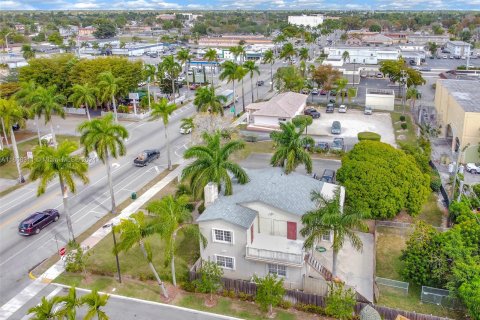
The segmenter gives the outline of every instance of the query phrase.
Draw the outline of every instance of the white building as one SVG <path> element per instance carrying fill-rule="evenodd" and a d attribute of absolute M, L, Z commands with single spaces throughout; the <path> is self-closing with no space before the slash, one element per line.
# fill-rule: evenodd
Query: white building
<path fill-rule="evenodd" d="M 300 15 L 302 16 L 288 16 L 288 23 L 293 25 L 300 26 L 316 27 L 322 24 L 323 24 L 324 19 L 323 15 L 313 15 L 309 16 L 305 15 Z"/>
<path fill-rule="evenodd" d="M 348 63 L 369 64 L 374 65 L 381 61 L 386 60 L 396 60 L 400 55 L 400 49 L 395 47 L 332 47 L 328 48 L 325 48 L 325 51 L 328 55 L 327 60 L 323 61 L 328 63 L 328 60 L 337 61 L 342 59 L 342 56 L 345 51 L 349 53 L 349 60 L 345 61 Z"/>
<path fill-rule="evenodd" d="M 471 48 L 471 44 L 461 41 L 448 41 L 445 46 L 445 47 L 449 52 L 455 56 L 465 57 L 470 56 Z"/>

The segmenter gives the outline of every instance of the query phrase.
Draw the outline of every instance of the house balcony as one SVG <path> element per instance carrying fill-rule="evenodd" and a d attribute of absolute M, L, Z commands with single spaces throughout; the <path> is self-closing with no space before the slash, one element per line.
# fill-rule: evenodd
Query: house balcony
<path fill-rule="evenodd" d="M 246 254 L 245 258 L 251 260 L 261 261 L 269 263 L 276 263 L 296 267 L 301 267 L 304 263 L 304 258 L 303 241 L 297 240 L 291 240 L 284 237 L 267 235 L 259 233 L 254 234 L 254 242 L 246 245 Z"/>

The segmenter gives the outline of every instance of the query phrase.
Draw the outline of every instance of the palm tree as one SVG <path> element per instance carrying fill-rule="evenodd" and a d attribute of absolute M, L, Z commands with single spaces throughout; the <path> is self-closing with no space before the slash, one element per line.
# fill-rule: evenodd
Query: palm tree
<path fill-rule="evenodd" d="M 17 169 L 18 177 L 18 182 L 22 184 L 25 180 L 22 173 L 21 169 L 19 153 L 13 128 L 13 125 L 17 123 L 23 128 L 25 124 L 25 118 L 27 114 L 26 110 L 17 104 L 16 100 L 12 97 L 9 99 L 0 99 L 0 113 L 1 123 L 4 131 L 5 139 L 7 136 L 5 132 L 6 128 L 9 128 L 10 132 L 11 142 L 14 154 L 15 161 Z"/>
<path fill-rule="evenodd" d="M 213 119 L 215 115 L 219 115 L 224 116 L 224 111 L 223 106 L 226 100 L 227 100 L 225 96 L 220 95 L 216 95 L 214 87 L 201 87 L 196 91 L 195 96 L 193 103 L 196 106 L 197 112 L 208 112 L 210 115 L 210 128 L 213 129 Z"/>
<path fill-rule="evenodd" d="M 239 46 L 230 47 L 229 50 L 234 56 L 235 61 L 236 63 L 238 59 L 240 56 L 240 60 L 239 63 L 242 64 L 245 57 L 245 48 L 241 45 L 237 45 Z"/>
<path fill-rule="evenodd" d="M 26 44 L 24 44 L 21 49 L 22 54 L 24 59 L 27 60 L 28 60 L 35 57 L 35 52 L 30 45 Z"/>
<path fill-rule="evenodd" d="M 308 48 L 302 47 L 299 51 L 299 56 L 300 60 L 305 61 L 309 59 L 310 58 L 309 56 L 309 52 Z"/>
<path fill-rule="evenodd" d="M 104 294 L 99 294 L 97 290 L 94 290 L 87 294 L 81 297 L 81 304 L 87 306 L 88 310 L 85 316 L 84 315 L 84 320 L 91 320 L 96 316 L 98 320 L 108 320 L 109 318 L 106 313 L 101 309 L 106 306 L 110 295 Z"/>
<path fill-rule="evenodd" d="M 89 107 L 96 108 L 97 101 L 98 89 L 94 87 L 87 83 L 88 84 L 82 85 L 77 84 L 73 86 L 73 93 L 69 96 L 69 101 L 73 103 L 74 106 L 78 108 L 82 106 L 85 107 L 88 120 L 91 119 L 89 111 Z"/>
<path fill-rule="evenodd" d="M 246 61 L 243 66 L 246 71 L 250 74 L 251 86 L 251 92 L 252 98 L 251 102 L 253 103 L 255 101 L 254 98 L 253 79 L 255 72 L 258 76 L 260 73 L 259 68 L 255 63 L 255 61 L 251 60 L 247 61 Z"/>
<path fill-rule="evenodd" d="M 165 298 L 168 298 L 168 294 L 164 284 L 160 278 L 152 262 L 152 256 L 151 247 L 147 239 L 147 237 L 153 234 L 155 230 L 151 223 L 147 222 L 144 213 L 140 211 L 140 212 L 132 214 L 129 219 L 122 219 L 121 222 L 115 229 L 120 231 L 120 240 L 115 248 L 116 252 L 128 251 L 134 246 L 138 245 L 148 263 L 148 264 L 158 283 Z"/>
<path fill-rule="evenodd" d="M 57 145 L 56 138 L 54 131 L 51 117 L 54 112 L 61 117 L 65 119 L 65 112 L 62 106 L 65 104 L 66 100 L 65 96 L 61 94 L 57 93 L 57 89 L 55 85 L 53 85 L 46 88 L 39 86 L 34 94 L 32 106 L 32 110 L 37 116 L 39 120 L 43 114 L 45 121 L 45 125 L 50 122 L 50 127 L 53 143 L 55 147 Z"/>
<path fill-rule="evenodd" d="M 237 80 L 241 80 L 242 92 L 242 111 L 245 112 L 245 105 L 244 86 L 244 79 L 248 72 L 248 70 L 242 65 L 238 65 L 236 71 L 236 76 Z"/>
<path fill-rule="evenodd" d="M 217 56 L 217 52 L 215 49 L 209 48 L 206 52 L 204 56 L 204 57 L 211 65 L 210 64 L 211 70 L 211 85 L 213 88 L 214 84 L 214 80 L 213 73 L 214 75 L 213 69 L 214 71 L 214 66 L 213 62 L 219 61 L 218 60 Z"/>
<path fill-rule="evenodd" d="M 270 64 L 271 70 L 271 91 L 273 91 L 273 64 L 274 64 L 276 59 L 275 58 L 274 52 L 270 49 L 271 50 L 267 50 L 264 54 L 262 62 L 264 64 Z"/>
<path fill-rule="evenodd" d="M 149 111 L 151 110 L 151 102 L 150 85 L 152 81 L 153 78 L 154 80 L 156 73 L 156 67 L 153 65 L 149 64 L 145 64 L 143 69 L 145 78 L 146 78 L 147 84 L 148 103 Z"/>
<path fill-rule="evenodd" d="M 95 151 L 99 159 L 104 163 L 106 167 L 111 200 L 112 214 L 116 214 L 116 207 L 112 180 L 110 164 L 110 156 L 116 159 L 118 155 L 122 156 L 126 154 L 126 149 L 124 141 L 129 135 L 127 129 L 123 126 L 114 122 L 113 115 L 109 113 L 103 117 L 84 122 L 78 126 L 78 130 L 81 134 L 80 142 L 84 147 L 84 153 L 87 158 L 92 151 Z"/>
<path fill-rule="evenodd" d="M 174 56 L 170 54 L 170 56 L 165 57 L 161 64 L 159 66 L 159 71 L 164 73 L 168 75 L 168 76 L 171 80 L 172 87 L 173 103 L 175 103 L 175 81 L 178 77 L 182 69 L 180 65 L 174 60 Z"/>
<path fill-rule="evenodd" d="M 75 287 L 71 287 L 67 295 L 59 297 L 57 301 L 62 307 L 55 313 L 59 316 L 59 320 L 60 319 L 76 320 L 76 309 L 81 306 L 82 302 L 80 298 L 77 296 Z"/>
<path fill-rule="evenodd" d="M 181 48 L 177 53 L 177 61 L 178 59 L 183 67 L 184 64 L 185 70 L 185 76 L 187 83 L 187 89 L 186 93 L 188 96 L 189 90 L 188 91 L 189 86 L 188 69 L 188 67 L 190 61 L 194 56 L 191 54 L 189 49 L 187 48 Z"/>
<path fill-rule="evenodd" d="M 286 174 L 288 174 L 295 170 L 299 164 L 304 163 L 307 173 L 312 173 L 312 161 L 308 151 L 305 150 L 305 146 L 310 145 L 314 145 L 314 140 L 308 136 L 302 137 L 302 133 L 306 128 L 303 126 L 296 127 L 291 121 L 286 123 L 280 123 L 280 131 L 274 131 L 270 133 L 271 139 L 277 144 L 277 148 L 270 161 L 271 165 L 276 166 L 280 166 L 284 168 Z"/>
<path fill-rule="evenodd" d="M 41 144 L 41 141 L 39 125 L 39 119 L 37 114 L 31 110 L 33 103 L 37 88 L 37 84 L 33 79 L 28 82 L 23 82 L 19 85 L 21 85 L 21 89 L 14 95 L 18 103 L 19 103 L 32 111 L 31 114 L 35 116 L 37 125 L 37 133 L 39 144 Z M 8 140 L 7 143 L 8 145 Z"/>
<path fill-rule="evenodd" d="M 406 99 L 409 100 L 410 100 L 410 106 L 412 110 L 415 106 L 416 99 L 417 100 L 421 98 L 421 94 L 416 87 L 411 87 L 407 89 L 406 94 Z"/>
<path fill-rule="evenodd" d="M 157 231 L 165 242 L 165 250 L 166 262 L 171 264 L 172 282 L 175 287 L 176 285 L 175 262 L 175 244 L 177 235 L 180 230 L 187 227 L 192 226 L 191 222 L 193 218 L 190 211 L 188 210 L 187 205 L 189 202 L 189 197 L 185 195 L 180 196 L 175 198 L 174 196 L 168 195 L 159 200 L 153 201 L 148 204 L 146 208 L 149 213 L 153 214 L 158 223 L 153 223 Z M 199 230 L 194 228 L 187 229 L 190 231 Z"/>
<path fill-rule="evenodd" d="M 180 127 L 186 130 L 192 130 L 195 128 L 194 119 L 193 117 L 187 117 L 189 118 L 185 118 L 181 119 L 181 125 Z"/>
<path fill-rule="evenodd" d="M 155 120 L 162 119 L 164 126 L 164 130 L 167 149 L 168 167 L 169 170 L 172 170 L 171 158 L 170 153 L 170 145 L 167 132 L 170 114 L 171 115 L 177 108 L 176 104 L 170 103 L 166 98 L 162 98 L 159 102 L 152 105 L 151 120 Z"/>
<path fill-rule="evenodd" d="M 344 63 L 348 60 L 350 63 L 350 56 L 348 51 L 344 51 L 342 54 L 342 59 Z"/>
<path fill-rule="evenodd" d="M 201 135 L 206 145 L 198 145 L 190 147 L 184 154 L 184 159 L 197 159 L 184 168 L 181 175 L 182 179 L 189 179 L 193 195 L 197 198 L 202 194 L 205 186 L 210 182 L 216 183 L 220 188 L 221 184 L 225 186 L 225 195 L 231 195 L 233 191 L 232 186 L 232 182 L 230 174 L 241 184 L 246 184 L 249 180 L 247 173 L 237 164 L 229 160 L 229 157 L 235 152 L 244 148 L 245 144 L 243 141 L 233 140 L 222 145 L 221 140 L 221 132 L 218 131 L 213 134 L 205 132 Z"/>
<path fill-rule="evenodd" d="M 99 74 L 98 79 L 98 83 L 97 85 L 100 91 L 100 99 L 104 102 L 112 101 L 111 102 L 114 112 L 115 122 L 118 122 L 118 119 L 116 103 L 116 96 L 121 93 L 121 85 L 123 81 L 123 78 L 118 78 L 113 75 L 111 71 L 107 71 Z"/>
<path fill-rule="evenodd" d="M 233 94 L 233 102 L 235 113 L 236 115 L 236 101 L 235 84 L 235 80 L 238 80 L 238 71 L 237 73 L 238 66 L 237 64 L 231 61 L 227 61 L 222 64 L 222 68 L 223 68 L 221 73 L 219 76 L 220 80 L 224 81 L 223 80 L 227 79 L 227 83 L 228 83 L 232 82 Z"/>
<path fill-rule="evenodd" d="M 291 43 L 287 43 L 283 45 L 279 56 L 280 56 L 281 59 L 288 60 L 289 62 L 290 65 L 292 61 L 292 58 L 296 56 L 297 53 L 295 49 Z"/>
<path fill-rule="evenodd" d="M 46 297 L 42 297 L 41 301 L 42 302 L 34 307 L 33 307 L 28 310 L 28 315 L 33 314 L 33 316 L 29 319 L 36 320 L 51 320 L 56 319 L 58 318 L 55 312 L 54 311 L 54 307 L 58 300 L 54 297 L 53 299 L 47 299 Z"/>
<path fill-rule="evenodd" d="M 355 232 L 355 230 L 365 231 L 369 229 L 363 221 L 363 215 L 352 208 L 344 207 L 340 199 L 340 191 L 338 186 L 332 199 L 323 196 L 321 192 L 313 191 L 311 198 L 317 205 L 317 209 L 309 212 L 302 216 L 302 221 L 303 227 L 299 232 L 305 237 L 304 248 L 313 248 L 326 232 L 333 233 L 333 241 L 332 245 L 333 253 L 332 274 L 335 278 L 337 274 L 337 261 L 338 253 L 348 239 L 354 248 L 358 251 L 362 250 L 363 245 L 361 239 Z"/>
<path fill-rule="evenodd" d="M 68 204 L 68 188 L 72 193 L 76 193 L 76 178 L 81 180 L 86 185 L 89 181 L 87 176 L 88 168 L 88 164 L 79 156 L 71 155 L 79 146 L 74 142 L 66 140 L 59 144 L 57 149 L 47 146 L 42 145 L 37 147 L 33 150 L 33 159 L 27 162 L 24 167 L 30 169 L 30 177 L 32 181 L 40 180 L 37 191 L 37 196 L 43 195 L 49 182 L 58 177 L 60 189 L 63 196 L 63 202 L 67 225 L 71 239 L 75 240 Z"/>
<path fill-rule="evenodd" d="M 344 94 L 344 90 L 346 87 L 348 83 L 348 79 L 344 78 L 340 78 L 336 80 L 335 83 L 337 87 L 337 92 L 336 99 L 340 93 L 341 96 L 341 100 L 343 105 L 345 95 Z"/>

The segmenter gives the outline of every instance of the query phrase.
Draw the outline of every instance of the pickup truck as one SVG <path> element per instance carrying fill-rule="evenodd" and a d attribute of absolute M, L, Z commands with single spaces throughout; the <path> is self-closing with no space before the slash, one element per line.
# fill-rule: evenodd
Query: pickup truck
<path fill-rule="evenodd" d="M 466 167 L 466 171 L 471 173 L 474 174 L 480 173 L 480 164 L 478 163 L 467 163 Z"/>
<path fill-rule="evenodd" d="M 134 160 L 134 165 L 137 166 L 141 167 L 146 166 L 151 162 L 156 159 L 160 158 L 160 151 L 155 149 L 151 149 L 153 150 L 145 150 L 137 156 Z"/>

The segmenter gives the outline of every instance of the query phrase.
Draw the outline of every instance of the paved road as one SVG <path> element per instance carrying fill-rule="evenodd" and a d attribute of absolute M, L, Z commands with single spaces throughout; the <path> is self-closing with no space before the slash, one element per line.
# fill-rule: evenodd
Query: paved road
<path fill-rule="evenodd" d="M 57 242 L 59 247 L 64 246 L 68 238 L 65 220 L 63 217 L 56 223 L 43 230 L 40 235 L 29 237 L 22 237 L 17 234 L 18 223 L 31 213 L 48 208 L 58 208 L 62 214 L 63 208 L 58 182 L 54 181 L 49 186 L 45 194 L 38 198 L 36 196 L 37 183 L 31 183 L 5 196 L 0 199 L 0 306 L 5 303 L 29 284 L 28 272 L 36 265 L 57 252 Z M 117 204 L 122 202 L 130 196 L 131 192 L 139 189 L 150 181 L 165 168 L 167 163 L 163 127 L 160 122 L 131 122 L 126 125 L 131 135 L 127 142 L 127 155 L 123 157 L 113 161 L 112 167 L 114 188 Z M 90 183 L 85 186 L 78 184 L 77 193 L 69 198 L 74 231 L 78 235 L 87 229 L 107 213 L 110 208 L 110 198 L 107 186 L 105 166 L 100 163 L 94 163 L 91 167 L 89 173 Z M 196 109 L 190 104 L 174 112 L 170 120 L 169 130 L 174 162 L 179 162 L 190 138 L 179 134 L 180 119 L 194 115 Z M 161 157 L 145 168 L 132 167 L 132 160 L 138 153 L 147 148 L 161 148 Z M 268 83 L 270 74 L 270 66 L 260 65 L 262 72 L 260 79 Z M 249 82 L 245 81 L 245 105 L 251 101 Z M 269 86 L 260 87 L 259 95 L 260 99 L 268 90 Z M 241 108 L 241 85 L 236 86 L 240 98 L 236 108 Z M 219 89 L 219 93 L 232 85 L 223 84 Z"/>

